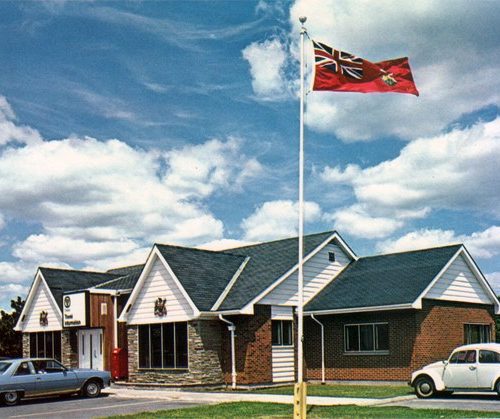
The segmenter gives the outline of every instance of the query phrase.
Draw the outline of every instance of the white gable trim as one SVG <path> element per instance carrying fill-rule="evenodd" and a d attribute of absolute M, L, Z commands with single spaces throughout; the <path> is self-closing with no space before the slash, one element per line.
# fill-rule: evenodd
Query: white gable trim
<path fill-rule="evenodd" d="M 146 279 L 147 278 L 156 259 L 159 259 L 164 266 L 187 301 L 193 311 L 195 317 L 198 317 L 200 313 L 190 297 L 182 285 L 161 253 L 155 245 L 151 251 L 146 263 L 136 284 L 118 320 L 119 322 L 127 322 L 128 313 L 135 302 L 143 286 Z"/>
<path fill-rule="evenodd" d="M 251 258 L 247 256 L 229 282 L 222 293 L 214 304 L 212 308 L 211 307 L 211 311 L 217 311 L 220 306 L 235 283 L 244 269 L 250 259 Z"/>
<path fill-rule="evenodd" d="M 24 331 L 23 319 L 28 312 L 31 306 L 36 291 L 40 285 L 43 285 L 46 289 L 48 291 L 49 297 L 54 306 L 56 310 L 56 314 L 58 314 L 62 324 L 62 313 L 49 287 L 40 270 L 38 269 L 34 280 L 30 289 L 24 306 L 17 323 L 14 328 L 15 331 Z"/>
<path fill-rule="evenodd" d="M 292 268 L 279 278 L 266 289 L 257 296 L 244 307 L 241 311 L 242 313 L 247 314 L 253 313 L 253 305 L 263 298 L 283 282 L 298 269 L 298 262 Z M 337 240 L 341 247 L 344 251 L 349 256 L 355 260 L 359 259 L 358 258 L 340 237 L 335 231 L 331 236 L 330 236 L 316 248 L 311 252 L 303 260 L 303 265 L 312 258 L 320 251 L 332 241 Z"/>
<path fill-rule="evenodd" d="M 412 305 L 415 308 L 422 309 L 422 300 L 429 292 L 435 284 L 443 275 L 458 257 L 462 256 L 475 277 L 490 298 L 495 307 L 495 314 L 500 314 L 500 303 L 491 287 L 473 259 L 468 252 L 466 248 L 462 245 L 455 254 L 441 270 L 426 288 L 415 301 Z"/>

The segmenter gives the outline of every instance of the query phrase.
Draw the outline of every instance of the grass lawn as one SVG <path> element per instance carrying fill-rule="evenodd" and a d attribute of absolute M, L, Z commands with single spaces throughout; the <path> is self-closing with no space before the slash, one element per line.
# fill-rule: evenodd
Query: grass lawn
<path fill-rule="evenodd" d="M 150 418 L 197 418 L 201 419 L 224 418 L 292 418 L 294 408 L 290 405 L 266 403 L 257 403 L 237 402 L 173 410 L 167 410 L 122 416 L 114 416 L 109 418 L 139 418 L 143 419 Z M 340 406 L 329 407 L 321 406 L 313 406 L 308 409 L 308 418 L 429 418 L 437 418 L 441 417 L 452 418 L 470 418 L 499 417 L 498 412 L 463 411 L 459 410 L 413 409 L 402 407 L 374 407 Z"/>
<path fill-rule="evenodd" d="M 350 397 L 358 398 L 384 398 L 407 395 L 414 393 L 412 388 L 406 385 L 401 386 L 391 385 L 343 385 L 338 384 L 326 385 L 321 385 L 311 384 L 307 386 L 307 395 L 312 396 Z M 293 395 L 293 386 L 288 386 L 284 387 L 280 387 L 254 390 L 248 390 L 251 392 L 267 394 Z"/>

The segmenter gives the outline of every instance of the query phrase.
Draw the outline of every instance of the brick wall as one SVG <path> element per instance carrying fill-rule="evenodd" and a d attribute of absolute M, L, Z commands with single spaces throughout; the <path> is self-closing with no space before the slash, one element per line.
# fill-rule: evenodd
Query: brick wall
<path fill-rule="evenodd" d="M 235 324 L 236 328 L 236 348 L 235 346 L 236 356 L 237 384 L 247 384 L 268 383 L 272 382 L 272 362 L 271 327 L 271 306 L 263 305 L 255 305 L 254 316 L 228 316 L 227 318 Z M 222 343 L 224 378 L 226 384 L 231 383 L 231 363 L 230 332 L 224 327 L 223 339 Z"/>
<path fill-rule="evenodd" d="M 188 370 L 171 370 L 138 369 L 138 326 L 128 326 L 127 330 L 128 342 L 128 355 L 129 381 L 141 383 L 162 383 L 174 386 L 185 385 L 206 385 L 223 383 L 223 375 L 221 365 L 221 323 L 217 320 L 199 320 L 188 323 Z"/>
<path fill-rule="evenodd" d="M 464 323 L 477 323 L 494 324 L 491 307 L 486 306 L 438 301 L 424 300 L 422 310 L 392 311 L 329 316 L 319 316 L 319 320 L 325 325 L 325 372 L 327 380 L 408 380 L 412 372 L 426 364 L 447 358 L 454 347 L 464 344 Z M 389 355 L 344 355 L 344 324 L 369 322 L 387 322 L 389 326 Z M 304 350 L 307 379 L 321 380 L 321 355 L 320 326 L 310 319 L 306 317 L 304 327 L 305 337 Z"/>

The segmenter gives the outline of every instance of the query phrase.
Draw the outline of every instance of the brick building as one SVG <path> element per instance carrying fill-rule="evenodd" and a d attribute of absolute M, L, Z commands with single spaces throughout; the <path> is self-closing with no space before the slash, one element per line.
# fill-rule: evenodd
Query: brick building
<path fill-rule="evenodd" d="M 155 244 L 144 265 L 132 266 L 101 273 L 43 268 L 38 270 L 16 329 L 23 333 L 23 354 L 55 357 L 72 366 L 109 369 L 113 348 L 128 349 L 128 381 L 142 383 L 163 383 L 169 385 L 245 385 L 294 381 L 296 372 L 297 238 L 292 238 L 221 251 L 211 251 L 184 247 Z M 459 245 L 369 257 L 357 257 L 336 231 L 305 236 L 304 283 L 305 322 L 304 329 L 305 378 L 317 380 L 407 380 L 411 372 L 425 364 L 446 357 L 453 348 L 466 342 L 494 340 L 494 314 L 499 312 L 499 301 L 463 245 Z"/>

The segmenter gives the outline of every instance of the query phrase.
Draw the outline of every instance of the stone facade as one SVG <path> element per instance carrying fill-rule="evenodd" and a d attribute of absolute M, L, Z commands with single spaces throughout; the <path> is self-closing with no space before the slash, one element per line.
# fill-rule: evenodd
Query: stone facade
<path fill-rule="evenodd" d="M 78 368 L 79 364 L 78 355 L 78 345 L 77 330 L 70 330 L 66 329 L 61 332 L 61 360 L 62 364 L 68 367 L 74 368 Z"/>
<path fill-rule="evenodd" d="M 28 333 L 23 333 L 22 338 L 22 356 L 25 358 L 29 358 L 30 356 L 30 334 Z"/>
<path fill-rule="evenodd" d="M 219 320 L 197 320 L 188 323 L 188 369 L 167 369 L 163 370 L 153 369 L 139 369 L 138 333 L 138 326 L 128 326 L 127 330 L 128 342 L 128 355 L 129 381 L 140 383 L 158 383 L 169 384 L 173 386 L 186 385 L 212 385 L 224 383 L 221 362 L 221 344 L 222 326 Z"/>
<path fill-rule="evenodd" d="M 447 358 L 452 350 L 464 343 L 464 324 L 469 323 L 490 324 L 493 334 L 495 329 L 492 307 L 473 304 L 425 300 L 422 310 L 407 310 L 323 316 L 316 316 L 325 325 L 325 371 L 327 380 L 395 380 L 408 381 L 412 372 L 427 364 Z M 369 322 L 387 322 L 389 326 L 389 354 L 344 354 L 344 324 Z M 319 325 L 310 319 L 306 318 L 304 327 L 305 337 L 304 353 L 307 378 L 317 380 L 321 379 L 321 346 Z"/>

